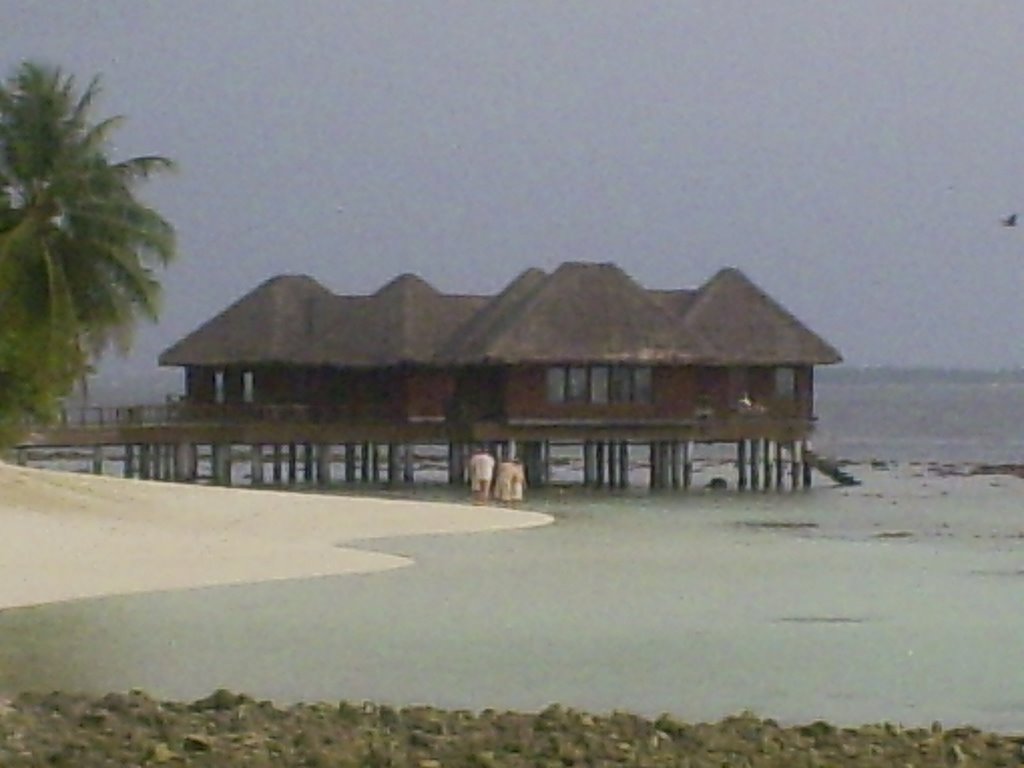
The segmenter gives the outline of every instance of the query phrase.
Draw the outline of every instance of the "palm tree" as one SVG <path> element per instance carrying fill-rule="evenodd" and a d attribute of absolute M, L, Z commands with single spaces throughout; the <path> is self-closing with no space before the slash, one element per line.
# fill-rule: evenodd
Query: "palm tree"
<path fill-rule="evenodd" d="M 84 374 L 89 361 L 113 343 L 126 350 L 133 325 L 139 317 L 156 319 L 159 287 L 153 272 L 174 258 L 174 234 L 171 225 L 133 194 L 138 183 L 155 173 L 173 168 L 171 161 L 153 155 L 114 162 L 107 155 L 107 144 L 121 117 L 91 122 L 89 112 L 101 88 L 96 78 L 78 95 L 73 78 L 57 69 L 26 62 L 0 88 L 0 380 L 18 373 L 9 369 L 11 358 L 23 361 L 26 338 L 31 338 L 32 357 L 38 364 L 54 365 L 60 373 Z"/>

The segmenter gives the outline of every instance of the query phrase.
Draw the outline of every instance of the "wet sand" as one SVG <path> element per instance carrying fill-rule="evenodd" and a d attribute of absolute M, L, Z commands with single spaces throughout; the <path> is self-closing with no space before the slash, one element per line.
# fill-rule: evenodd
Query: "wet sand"
<path fill-rule="evenodd" d="M 456 504 L 168 484 L 22 468 L 0 463 L 0 609 L 100 596 L 381 571 L 411 564 L 406 557 L 349 546 L 354 542 L 384 537 L 488 531 L 538 526 L 552 521 L 549 516 L 532 512 Z"/>

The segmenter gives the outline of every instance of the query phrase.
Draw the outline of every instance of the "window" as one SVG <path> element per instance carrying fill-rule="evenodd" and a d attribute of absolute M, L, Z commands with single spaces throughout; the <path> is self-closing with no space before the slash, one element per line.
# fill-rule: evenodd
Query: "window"
<path fill-rule="evenodd" d="M 633 370 L 633 396 L 632 401 L 639 403 L 651 403 L 653 399 L 652 396 L 652 371 L 650 367 L 638 367 Z"/>
<path fill-rule="evenodd" d="M 553 366 L 548 368 L 546 374 L 547 401 L 551 403 L 563 403 L 570 402 L 602 405 L 610 403 L 653 403 L 652 368 L 647 366 L 597 366 Z"/>
<path fill-rule="evenodd" d="M 609 400 L 609 368 L 606 366 L 595 366 L 590 369 L 590 402 L 596 404 L 606 404 Z"/>
<path fill-rule="evenodd" d="M 587 402 L 588 398 L 588 372 L 586 367 L 578 366 L 568 367 L 568 374 L 566 396 L 566 400 L 570 402 Z"/>
<path fill-rule="evenodd" d="M 560 403 L 565 402 L 566 398 L 565 394 L 567 374 L 567 369 L 563 367 L 549 367 L 547 370 L 546 382 L 547 396 L 548 402 L 555 403 Z"/>
<path fill-rule="evenodd" d="M 243 390 L 242 394 L 244 403 L 250 403 L 254 402 L 254 375 L 252 371 L 245 371 L 243 374 Z"/>
<path fill-rule="evenodd" d="M 225 403 L 226 396 L 225 387 L 225 371 L 219 370 L 214 373 L 214 403 L 221 404 Z"/>
<path fill-rule="evenodd" d="M 775 379 L 774 392 L 777 397 L 789 400 L 795 400 L 797 395 L 795 369 L 791 367 L 780 367 L 775 370 Z"/>
<path fill-rule="evenodd" d="M 617 366 L 611 369 L 610 394 L 610 401 L 618 403 L 626 402 L 630 402 L 632 398 L 632 369 L 624 366 Z"/>

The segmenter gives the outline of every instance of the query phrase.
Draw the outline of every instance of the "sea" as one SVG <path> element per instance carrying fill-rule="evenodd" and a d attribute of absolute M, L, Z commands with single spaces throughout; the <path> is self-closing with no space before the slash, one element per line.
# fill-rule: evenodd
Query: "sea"
<path fill-rule="evenodd" d="M 163 698 L 192 699 L 221 686 L 280 702 L 359 700 L 476 709 L 539 709 L 553 702 L 594 711 L 629 710 L 653 716 L 665 711 L 694 722 L 745 711 L 791 723 L 825 719 L 849 725 L 881 721 L 926 726 L 935 721 L 1024 734 L 1024 480 L 1005 474 L 971 474 L 980 466 L 1023 464 L 1024 375 L 1019 372 L 847 369 L 824 372 L 818 377 L 816 450 L 848 462 L 862 485 L 847 489 L 822 481 L 806 492 L 596 493 L 563 489 L 530 496 L 527 505 L 555 516 L 552 526 L 510 532 L 397 538 L 362 542 L 366 548 L 410 556 L 416 564 L 390 572 L 93 599 L 0 612 L 0 692 L 61 689 L 99 693 L 140 688 Z M 425 490 L 425 498 L 444 498 L 445 489 Z"/>

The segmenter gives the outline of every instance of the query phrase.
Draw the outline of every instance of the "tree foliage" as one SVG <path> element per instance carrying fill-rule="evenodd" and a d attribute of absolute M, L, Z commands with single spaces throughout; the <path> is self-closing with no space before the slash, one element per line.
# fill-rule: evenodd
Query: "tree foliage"
<path fill-rule="evenodd" d="M 44 419 L 99 354 L 112 345 L 126 351 L 136 319 L 157 317 L 159 288 L 154 272 L 174 259 L 174 230 L 166 220 L 136 197 L 135 189 L 142 180 L 174 166 L 166 158 L 148 155 L 114 162 L 107 153 L 111 135 L 123 120 L 117 116 L 93 122 L 90 113 L 101 87 L 96 77 L 79 93 L 73 78 L 54 68 L 24 62 L 0 88 L 0 444 L 25 418 Z"/>

